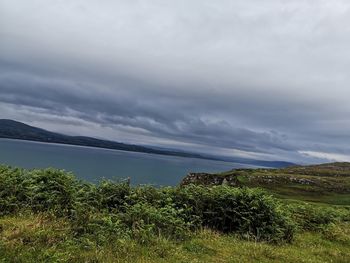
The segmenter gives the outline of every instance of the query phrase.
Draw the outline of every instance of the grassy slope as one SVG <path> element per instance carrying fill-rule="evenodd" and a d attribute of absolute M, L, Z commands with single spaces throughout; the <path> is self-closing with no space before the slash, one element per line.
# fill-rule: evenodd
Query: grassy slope
<path fill-rule="evenodd" d="M 65 219 L 57 219 L 45 214 L 23 214 L 25 215 L 8 216 L 0 218 L 0 262 L 169 262 L 313 262 L 350 262 L 350 215 L 347 220 L 337 222 L 328 226 L 308 231 L 298 231 L 295 239 L 292 244 L 284 244 L 276 245 L 246 240 L 233 235 L 224 235 L 205 229 L 193 235 L 192 239 L 182 242 L 177 242 L 160 238 L 146 245 L 142 245 L 132 240 L 125 241 L 118 241 L 102 246 L 88 240 L 75 239 L 71 234 L 70 225 Z M 258 186 L 267 189 L 279 197 L 283 198 L 284 202 L 291 205 L 305 204 L 305 201 L 316 201 L 309 204 L 313 207 L 321 209 L 331 208 L 345 213 L 350 210 L 350 195 L 347 191 L 350 177 L 350 165 L 340 164 L 329 166 L 302 168 L 291 168 L 280 170 L 248 170 L 223 173 L 221 176 L 239 172 L 239 180 L 242 185 L 253 187 Z M 295 184 L 287 183 L 285 179 L 289 177 L 314 180 L 322 183 L 314 185 Z"/>
<path fill-rule="evenodd" d="M 350 163 L 333 163 L 331 164 L 326 164 L 310 166 L 299 166 L 280 169 L 244 169 L 234 170 L 218 174 L 218 176 L 237 176 L 240 186 L 255 187 L 260 187 L 266 189 L 273 194 L 280 198 L 287 199 L 296 199 L 311 202 L 315 202 L 339 205 L 350 205 Z"/>
<path fill-rule="evenodd" d="M 63 220 L 51 220 L 42 215 L 7 217 L 0 219 L 0 224 L 3 230 L 1 238 L 0 254 L 1 262 L 114 262 L 221 262 L 349 262 L 350 256 L 350 223 L 340 223 L 325 231 L 315 232 L 306 232 L 297 234 L 295 241 L 291 244 L 285 245 L 273 245 L 261 242 L 247 241 L 234 236 L 222 235 L 209 230 L 200 231 L 194 238 L 182 243 L 176 243 L 163 239 L 156 240 L 151 244 L 144 246 L 132 241 L 121 243 L 116 243 L 101 247 L 93 243 L 76 241 L 70 236 L 69 224 Z"/>

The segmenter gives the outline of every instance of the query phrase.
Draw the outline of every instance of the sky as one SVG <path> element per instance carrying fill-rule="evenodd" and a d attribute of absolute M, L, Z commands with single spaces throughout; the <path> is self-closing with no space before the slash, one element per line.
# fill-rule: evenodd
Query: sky
<path fill-rule="evenodd" d="M 219 0 L 53 0 L 0 0 L 0 118 L 13 119 L 54 131 L 74 135 L 86 135 L 129 143 L 178 149 L 215 155 L 242 157 L 269 160 L 282 160 L 300 163 L 314 163 L 328 161 L 350 161 L 350 0 Z"/>

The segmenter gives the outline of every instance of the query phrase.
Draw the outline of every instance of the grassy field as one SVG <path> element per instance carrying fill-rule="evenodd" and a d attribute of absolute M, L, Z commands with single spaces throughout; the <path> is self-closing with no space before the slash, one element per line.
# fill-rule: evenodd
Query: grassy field
<path fill-rule="evenodd" d="M 220 180 L 214 182 L 213 178 L 224 178 L 231 184 L 236 187 L 251 187 L 249 188 L 259 187 L 265 189 L 272 194 L 279 198 L 288 199 L 293 199 L 339 205 L 350 205 L 350 163 L 332 163 L 327 164 L 308 166 L 298 166 L 279 169 L 238 169 L 212 175 L 208 174 L 200 175 L 192 180 L 185 182 L 185 184 L 190 183 L 209 185 L 220 183 Z"/>
<path fill-rule="evenodd" d="M 168 239 L 158 238 L 147 244 L 140 244 L 132 240 L 121 240 L 102 246 L 88 240 L 75 240 L 71 233 L 68 221 L 53 219 L 42 214 L 11 217 L 5 217 L 0 220 L 0 224 L 2 231 L 0 253 L 1 262 L 109 262 L 184 262 L 306 262 L 341 262 L 348 263 L 350 258 L 350 222 L 337 223 L 318 231 L 309 231 L 297 233 L 294 241 L 290 244 L 272 244 L 243 239 L 234 235 L 224 235 L 208 229 L 199 231 L 190 239 L 182 242 L 175 242 Z"/>
<path fill-rule="evenodd" d="M 213 186 L 209 187 L 195 186 L 156 188 L 147 186 L 133 187 L 123 184 L 107 181 L 94 185 L 76 180 L 74 176 L 66 172 L 51 169 L 30 171 L 22 169 L 0 166 L 0 262 L 175 262 L 338 262 L 350 262 L 350 205 L 346 186 L 327 186 L 329 190 L 326 195 L 318 195 L 319 191 L 325 191 L 325 186 L 313 185 L 301 189 L 305 195 L 301 195 L 298 188 L 294 193 L 294 185 L 281 184 L 290 180 L 284 176 L 297 174 L 304 179 L 310 176 L 326 178 L 347 177 L 342 167 L 342 175 L 331 176 L 329 169 L 323 174 L 311 174 L 308 169 L 303 177 L 298 169 L 284 171 L 280 179 L 281 170 L 269 171 L 269 176 L 265 170 L 243 171 L 245 173 L 254 174 L 254 178 L 272 176 L 281 188 L 267 187 L 265 179 L 251 180 L 239 170 L 240 181 L 245 187 Z M 249 184 L 254 188 L 259 180 L 268 192 L 246 188 Z M 269 196 L 270 191 L 275 197 Z"/>

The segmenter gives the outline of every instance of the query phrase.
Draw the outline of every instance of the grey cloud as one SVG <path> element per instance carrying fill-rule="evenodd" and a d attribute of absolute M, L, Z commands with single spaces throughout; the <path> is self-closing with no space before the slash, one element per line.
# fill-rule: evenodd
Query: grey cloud
<path fill-rule="evenodd" d="M 184 1 L 168 2 L 160 1 L 60 1 L 52 5 L 43 0 L 17 1 L 0 0 L 0 101 L 7 110 L 3 117 L 14 116 L 23 121 L 39 122 L 45 126 L 61 130 L 66 124 L 67 132 L 78 133 L 93 126 L 101 137 L 160 145 L 164 142 L 194 145 L 198 149 L 222 149 L 223 154 L 230 149 L 273 156 L 277 159 L 305 160 L 300 151 L 309 151 L 350 154 L 350 135 L 349 77 L 350 55 L 348 48 L 350 41 L 349 29 L 343 26 L 350 23 L 350 4 L 346 0 L 326 1 L 298 1 L 286 2 L 281 0 L 257 1 Z M 61 116 L 61 125 L 51 126 L 50 115 L 54 120 Z M 117 136 L 98 127 L 114 128 Z"/>
<path fill-rule="evenodd" d="M 276 134 L 264 132 L 260 133 L 241 128 L 235 128 L 226 121 L 206 122 L 200 119 L 201 116 L 187 116 L 173 110 L 182 103 L 186 108 L 191 105 L 184 105 L 184 101 L 178 102 L 171 98 L 157 98 L 154 93 L 151 97 L 144 95 L 119 98 L 115 96 L 111 98 L 96 89 L 94 94 L 85 93 L 81 89 L 92 87 L 79 85 L 65 81 L 45 80 L 37 78 L 33 79 L 16 74 L 9 78 L 0 78 L 4 86 L 0 93 L 2 102 L 16 104 L 45 109 L 52 114 L 70 114 L 75 113 L 77 117 L 96 123 L 107 125 L 121 125 L 144 129 L 158 136 L 168 137 L 174 139 L 211 145 L 215 145 L 228 148 L 232 147 L 247 150 L 266 151 L 272 148 L 286 148 L 277 138 Z M 144 98 L 148 101 L 156 101 L 156 103 L 143 103 Z M 208 109 L 201 108 L 201 112 L 205 113 Z"/>

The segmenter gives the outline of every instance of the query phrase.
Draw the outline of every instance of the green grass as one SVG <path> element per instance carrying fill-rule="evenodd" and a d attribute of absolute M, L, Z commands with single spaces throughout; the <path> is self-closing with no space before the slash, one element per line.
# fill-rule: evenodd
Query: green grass
<path fill-rule="evenodd" d="M 217 177 L 232 178 L 238 179 L 234 181 L 238 187 L 259 187 L 265 189 L 270 193 L 279 198 L 286 199 L 294 199 L 312 202 L 324 203 L 338 205 L 350 205 L 350 163 L 332 163 L 327 164 L 308 166 L 298 166 L 280 169 L 239 169 L 216 174 Z M 203 184 L 200 180 L 194 183 Z"/>
<path fill-rule="evenodd" d="M 237 171 L 240 187 L 216 186 L 212 187 L 196 186 L 157 188 L 149 186 L 132 187 L 124 183 L 104 181 L 96 185 L 79 181 L 71 174 L 56 169 L 38 170 L 29 170 L 0 166 L 0 262 L 28 263 L 45 262 L 162 262 L 166 263 L 179 262 L 344 262 L 350 262 L 350 209 L 349 194 L 343 191 L 345 187 L 331 186 L 327 183 L 346 179 L 346 165 L 335 166 L 341 177 L 331 178 L 328 182 L 330 175 L 329 166 L 322 166 L 322 174 L 312 174 L 309 170 L 305 176 L 299 175 L 301 167 L 282 171 L 258 170 Z M 287 183 L 286 177 L 288 173 L 303 179 L 313 177 L 321 181 L 323 185 L 307 185 L 295 183 Z M 266 191 L 245 186 L 255 187 L 259 181 Z M 266 176 L 275 180 L 265 182 Z M 230 176 L 232 171 L 225 174 Z M 314 166 L 311 171 L 317 170 Z"/>
<path fill-rule="evenodd" d="M 315 187 L 295 185 L 275 184 L 277 185 L 269 185 L 259 186 L 265 189 L 270 193 L 275 196 L 281 199 L 291 199 L 300 200 L 308 202 L 323 203 L 334 205 L 350 205 L 350 194 L 346 193 L 328 192 L 322 189 Z"/>
<path fill-rule="evenodd" d="M 293 243 L 279 245 L 243 239 L 234 235 L 224 235 L 214 231 L 206 229 L 201 230 L 193 234 L 192 238 L 183 242 L 175 242 L 169 239 L 159 238 L 155 239 L 149 244 L 140 244 L 132 240 L 120 240 L 101 246 L 87 240 L 78 240 L 74 239 L 68 222 L 64 220 L 58 220 L 42 214 L 32 215 L 28 215 L 3 217 L 0 221 L 1 232 L 0 251 L 0 262 L 23 262 L 27 263 L 36 262 L 171 262 L 272 262 L 349 262 L 350 256 L 350 223 L 346 222 L 335 224 L 317 232 L 302 232 L 297 234 Z"/>

